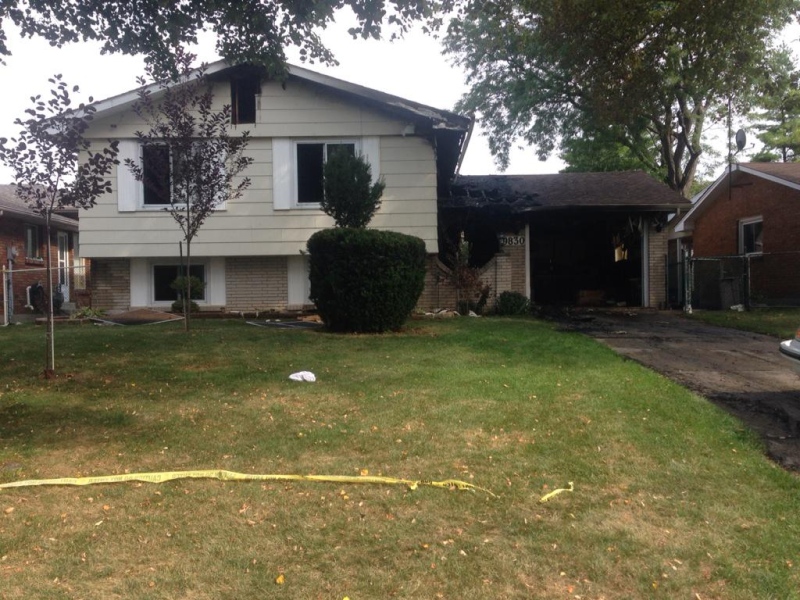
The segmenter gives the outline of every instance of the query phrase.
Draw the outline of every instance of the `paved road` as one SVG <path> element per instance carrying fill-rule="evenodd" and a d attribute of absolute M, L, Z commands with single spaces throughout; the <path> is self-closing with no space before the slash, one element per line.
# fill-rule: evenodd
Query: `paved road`
<path fill-rule="evenodd" d="M 763 437 L 769 455 L 788 468 L 800 470 L 800 379 L 777 350 L 779 340 L 767 336 L 707 325 L 687 318 L 678 312 L 660 312 L 641 310 L 584 312 L 562 322 L 565 328 L 580 331 L 605 344 L 620 354 L 638 362 L 701 394 L 740 418 Z"/>

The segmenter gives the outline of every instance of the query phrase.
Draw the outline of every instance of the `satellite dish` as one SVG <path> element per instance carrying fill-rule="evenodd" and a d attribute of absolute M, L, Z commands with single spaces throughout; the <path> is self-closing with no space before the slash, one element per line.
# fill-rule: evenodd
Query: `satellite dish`
<path fill-rule="evenodd" d="M 742 129 L 740 129 L 736 132 L 735 139 L 738 151 L 742 151 L 746 144 L 746 132 Z"/>

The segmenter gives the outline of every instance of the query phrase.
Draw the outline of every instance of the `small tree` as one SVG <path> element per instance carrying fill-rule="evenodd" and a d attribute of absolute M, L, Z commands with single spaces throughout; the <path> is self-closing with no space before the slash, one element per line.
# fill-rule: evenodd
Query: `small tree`
<path fill-rule="evenodd" d="M 324 168 L 324 190 L 323 211 L 334 218 L 337 228 L 315 232 L 306 244 L 310 257 L 310 295 L 327 327 L 332 331 L 353 332 L 380 332 L 400 328 L 413 309 L 424 288 L 426 249 L 422 239 L 396 232 L 367 229 L 367 225 L 380 205 L 380 198 L 386 186 L 382 179 L 372 184 L 371 166 L 363 157 L 342 150 L 330 154 Z"/>
<path fill-rule="evenodd" d="M 331 153 L 326 161 L 323 174 L 324 196 L 321 202 L 321 209 L 334 219 L 337 227 L 366 228 L 380 205 L 385 183 L 382 178 L 373 184 L 370 165 L 363 156 L 351 154 L 343 149 Z"/>
<path fill-rule="evenodd" d="M 47 272 L 46 295 L 47 316 L 45 377 L 50 378 L 54 376 L 53 278 L 51 256 L 51 219 L 54 212 L 67 208 L 91 208 L 100 195 L 111 192 L 111 183 L 107 178 L 117 161 L 117 141 L 102 148 L 94 148 L 84 136 L 96 110 L 93 106 L 81 104 L 76 109 L 72 108 L 69 87 L 59 74 L 48 80 L 52 86 L 49 99 L 45 100 L 39 95 L 31 98 L 33 106 L 25 111 L 30 118 L 14 120 L 22 129 L 17 138 L 0 138 L 0 159 L 13 170 L 18 196 L 38 215 L 44 219 L 46 234 L 46 266 Z M 79 92 L 76 85 L 71 92 Z"/>
<path fill-rule="evenodd" d="M 231 105 L 226 105 L 215 111 L 212 84 L 205 79 L 205 66 L 195 69 L 191 66 L 195 56 L 180 52 L 178 58 L 181 68 L 181 75 L 177 81 L 162 83 L 158 92 L 153 93 L 144 78 L 139 78 L 141 88 L 133 110 L 150 127 L 146 132 L 136 131 L 136 137 L 143 146 L 151 145 L 160 149 L 161 160 L 151 162 L 146 165 L 130 159 L 125 161 L 135 178 L 164 197 L 164 210 L 170 214 L 181 230 L 186 247 L 185 264 L 181 266 L 183 274 L 189 274 L 191 265 L 191 244 L 205 221 L 222 202 L 239 198 L 250 184 L 249 177 L 237 178 L 254 160 L 243 154 L 249 141 L 249 132 L 245 131 L 234 137 L 229 135 L 229 125 L 231 121 Z M 191 277 L 184 277 L 185 291 L 182 296 L 188 299 L 192 298 L 190 287 Z M 184 302 L 185 329 L 189 331 L 190 303 Z"/>

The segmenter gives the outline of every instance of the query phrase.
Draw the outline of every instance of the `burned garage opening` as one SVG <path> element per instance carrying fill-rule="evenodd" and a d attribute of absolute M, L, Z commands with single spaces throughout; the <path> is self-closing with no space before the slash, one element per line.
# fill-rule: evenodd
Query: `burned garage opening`
<path fill-rule="evenodd" d="M 445 197 L 440 197 L 440 256 L 446 255 L 459 234 L 472 243 L 478 262 L 486 262 L 490 257 L 519 256 L 519 244 L 524 247 L 523 258 L 505 261 L 514 272 L 507 278 L 519 289 L 521 280 L 526 294 L 536 304 L 659 306 L 666 302 L 666 282 L 667 222 L 670 215 L 691 205 L 682 196 L 643 171 L 596 173 L 567 173 L 547 175 L 521 175 L 457 176 Z"/>
<path fill-rule="evenodd" d="M 586 210 L 567 209 L 563 211 L 537 213 L 530 221 L 531 290 L 533 301 L 539 304 L 618 305 L 642 306 L 642 234 L 643 220 L 629 216 Z"/>

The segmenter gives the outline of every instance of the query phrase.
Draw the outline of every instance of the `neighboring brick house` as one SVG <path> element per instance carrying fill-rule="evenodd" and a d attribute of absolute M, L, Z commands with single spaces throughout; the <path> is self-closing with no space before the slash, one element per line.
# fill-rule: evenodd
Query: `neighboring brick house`
<path fill-rule="evenodd" d="M 690 251 L 696 262 L 719 262 L 718 268 L 707 267 L 719 273 L 723 288 L 736 278 L 735 302 L 744 299 L 771 304 L 800 304 L 800 221 L 800 163 L 743 163 L 733 165 L 699 196 L 691 210 L 675 223 L 671 237 L 675 242 L 672 252 Z M 719 305 L 728 304 L 720 296 Z"/>
<path fill-rule="evenodd" d="M 34 213 L 16 194 L 15 185 L 0 185 L 0 254 L 3 258 L 3 266 L 11 271 L 10 284 L 14 292 L 7 297 L 14 300 L 6 304 L 7 285 L 0 286 L 0 298 L 4 304 L 10 307 L 10 318 L 34 314 L 27 291 L 28 287 L 39 283 L 44 287 L 46 280 L 46 267 L 47 243 L 43 218 Z M 50 245 L 54 289 L 60 284 L 68 306 L 77 302 L 86 286 L 86 274 L 84 270 L 71 268 L 84 263 L 77 256 L 78 220 L 61 214 L 52 216 Z"/>

